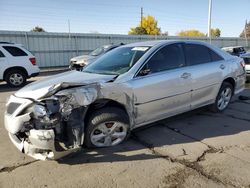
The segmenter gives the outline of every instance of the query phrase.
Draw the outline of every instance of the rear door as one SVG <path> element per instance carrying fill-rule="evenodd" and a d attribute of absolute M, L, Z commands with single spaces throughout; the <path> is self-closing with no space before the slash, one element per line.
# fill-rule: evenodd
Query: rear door
<path fill-rule="evenodd" d="M 187 68 L 185 64 L 185 59 L 182 45 L 183 44 L 179 43 L 168 45 L 158 50 L 145 64 L 136 77 L 129 82 L 131 88 L 132 87 L 135 99 L 136 117 L 136 124 L 139 125 L 145 122 L 150 122 L 168 117 L 176 114 L 190 109 L 191 93 L 191 82 L 190 75 L 187 71 Z"/>
<path fill-rule="evenodd" d="M 200 44 L 186 43 L 185 46 L 185 52 L 187 64 L 189 65 L 189 70 L 192 76 L 192 90 L 191 101 L 192 99 L 191 107 L 192 109 L 206 105 L 211 103 L 215 100 L 223 78 L 223 71 L 226 71 L 227 67 L 225 63 L 223 58 L 215 52 L 209 48 L 205 46 Z"/>
<path fill-rule="evenodd" d="M 15 46 L 5 45 L 7 46 L 2 46 L 4 50 L 8 53 L 10 66 L 18 66 L 26 68 L 28 65 L 29 67 L 31 63 L 29 61 L 29 56 L 25 51 L 20 48 L 16 46 Z"/>
<path fill-rule="evenodd" d="M 0 46 L 0 80 L 4 79 L 3 78 L 4 71 L 8 68 L 8 62 L 6 56 L 4 54 L 2 49 L 1 48 Z"/>

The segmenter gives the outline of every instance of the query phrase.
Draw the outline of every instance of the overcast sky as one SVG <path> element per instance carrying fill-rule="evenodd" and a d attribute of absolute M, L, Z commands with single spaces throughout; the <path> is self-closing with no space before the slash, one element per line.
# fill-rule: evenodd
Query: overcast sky
<path fill-rule="evenodd" d="M 190 29 L 197 29 L 205 33 L 207 32 L 208 6 L 208 0 L 87 0 L 16 0 L 0 0 L 0 30 L 15 30 L 28 31 L 37 25 L 42 27 L 49 32 L 68 32 L 68 20 L 70 20 L 70 26 L 71 32 L 86 33 L 93 32 L 117 34 L 127 34 L 131 27 L 138 25 L 140 18 L 140 7 L 144 8 L 144 15 L 153 15 L 158 21 L 158 26 L 161 27 L 162 32 L 168 31 L 169 35 L 175 35 L 178 31 Z M 250 21 L 250 0 L 213 0 L 212 21 L 212 28 L 217 27 L 221 29 L 223 37 L 237 37 L 243 30 L 246 18 Z"/>

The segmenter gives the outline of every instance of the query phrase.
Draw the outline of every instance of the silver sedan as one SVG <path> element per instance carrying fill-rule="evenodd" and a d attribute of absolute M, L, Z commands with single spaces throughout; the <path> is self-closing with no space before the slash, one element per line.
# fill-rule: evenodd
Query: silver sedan
<path fill-rule="evenodd" d="M 85 67 L 82 71 L 71 71 L 29 84 L 11 96 L 7 104 L 7 110 L 5 114 L 5 125 L 11 140 L 19 150 L 37 159 L 57 158 L 65 152 L 73 151 L 83 145 L 87 147 L 104 147 L 117 145 L 127 138 L 131 130 L 144 125 L 197 108 L 209 105 L 212 111 L 220 112 L 226 109 L 230 102 L 232 96 L 244 90 L 245 78 L 245 65 L 242 59 L 231 55 L 209 44 L 196 41 L 152 41 L 125 45 L 112 50 Z"/>

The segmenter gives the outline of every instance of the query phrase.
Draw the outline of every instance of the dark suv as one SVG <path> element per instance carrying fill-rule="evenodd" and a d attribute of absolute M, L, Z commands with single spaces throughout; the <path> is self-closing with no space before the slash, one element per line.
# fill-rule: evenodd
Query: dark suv
<path fill-rule="evenodd" d="M 222 50 L 223 50 L 231 54 L 231 55 L 240 56 L 241 56 L 241 55 L 246 53 L 246 49 L 245 51 L 244 47 L 240 46 L 234 46 L 230 47 L 223 47 Z"/>

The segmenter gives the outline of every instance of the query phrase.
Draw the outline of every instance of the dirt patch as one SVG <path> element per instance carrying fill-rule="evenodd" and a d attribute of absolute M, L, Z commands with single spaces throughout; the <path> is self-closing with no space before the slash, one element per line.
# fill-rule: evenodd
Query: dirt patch
<path fill-rule="evenodd" d="M 39 161 L 37 160 L 33 160 L 35 161 L 31 161 L 26 163 L 19 164 L 12 166 L 8 167 L 4 167 L 0 169 L 0 173 L 5 172 L 11 172 L 16 169 L 23 166 L 26 166 L 33 163 Z"/>
<path fill-rule="evenodd" d="M 185 180 L 195 172 L 190 169 L 180 169 L 176 171 L 176 173 L 169 175 L 165 177 L 164 176 L 163 183 L 164 185 L 169 188 L 180 188 L 184 187 Z"/>

